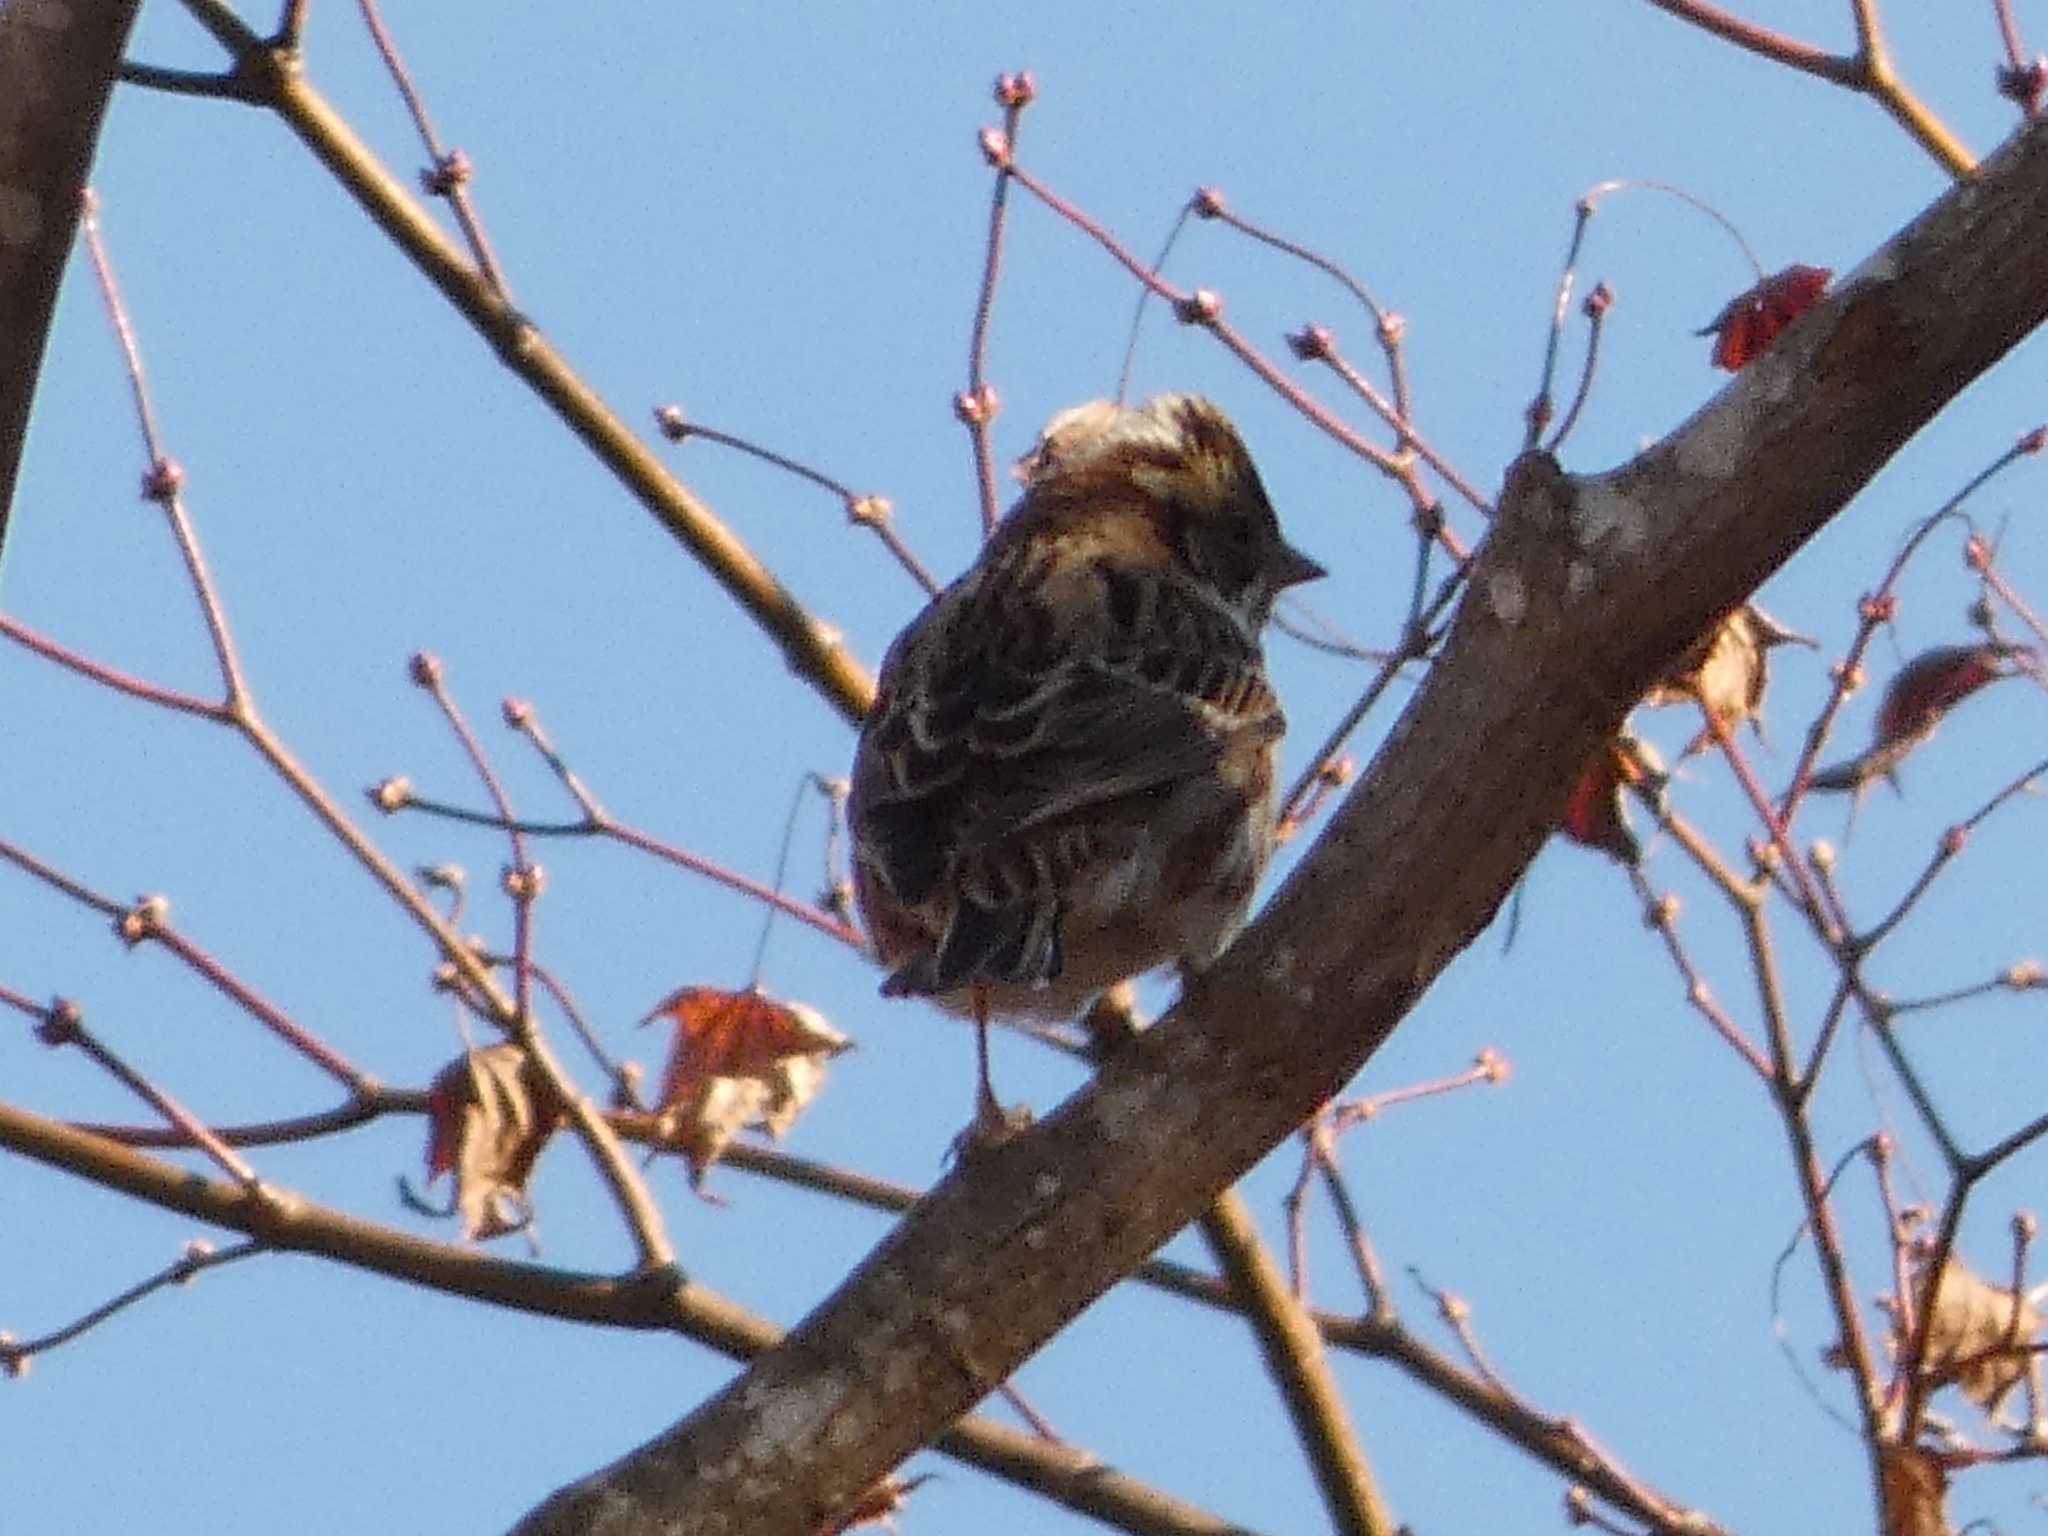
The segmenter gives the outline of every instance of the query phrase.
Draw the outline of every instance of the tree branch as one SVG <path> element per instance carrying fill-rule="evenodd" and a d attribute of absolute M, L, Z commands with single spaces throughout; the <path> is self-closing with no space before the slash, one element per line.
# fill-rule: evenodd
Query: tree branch
<path fill-rule="evenodd" d="M 670 474 L 650 446 L 631 430 L 527 317 L 512 306 L 300 73 L 296 57 L 257 35 L 219 0 L 186 0 L 186 7 L 231 56 L 234 76 L 248 82 L 363 210 L 493 349 L 511 373 L 532 389 L 615 477 L 708 571 L 762 631 L 780 647 L 791 669 L 849 720 L 858 720 L 872 699 L 872 681 L 835 629 L 813 616 L 714 511 Z"/>
<path fill-rule="evenodd" d="M 644 1270 L 618 1277 L 504 1260 L 470 1247 L 436 1242 L 351 1216 L 270 1186 L 259 1192 L 204 1176 L 82 1130 L 0 1101 L 0 1147 L 155 1205 L 251 1236 L 267 1251 L 302 1251 L 375 1273 L 513 1309 L 582 1323 L 673 1332 L 743 1361 L 774 1347 L 782 1336 L 774 1325 L 716 1293 L 662 1270 Z M 1105 1465 L 1084 1450 L 968 1415 L 934 1440 L 934 1449 L 1137 1536 L 1256 1536 L 1252 1532 Z"/>
<path fill-rule="evenodd" d="M 1241 1194 L 1226 1190 L 1200 1219 L 1201 1230 L 1241 1310 L 1250 1321 L 1311 1466 L 1336 1531 L 1348 1536 L 1392 1536 L 1396 1526 L 1352 1426 L 1314 1318 L 1291 1291 L 1259 1236 L 1256 1223 Z"/>
<path fill-rule="evenodd" d="M 684 1536 L 810 1532 L 1009 1375 L 1046 1340 L 1192 1218 L 1358 1071 L 1452 958 L 1483 929 L 1552 827 L 1570 782 L 1638 696 L 1691 642 L 1819 530 L 1935 412 L 2048 316 L 2048 131 L 2031 128 L 1861 266 L 1683 427 L 1615 472 L 1575 479 L 1538 454 L 1512 468 L 1492 532 L 1440 658 L 1371 767 L 1260 919 L 1159 1024 L 1132 1041 L 1056 1112 L 1000 1148 L 962 1162 L 825 1302 L 737 1381 L 646 1446 L 548 1500 L 517 1528 L 525 1536 L 662 1530 Z M 1476 742 L 1514 742 L 1514 751 L 1473 751 Z"/>

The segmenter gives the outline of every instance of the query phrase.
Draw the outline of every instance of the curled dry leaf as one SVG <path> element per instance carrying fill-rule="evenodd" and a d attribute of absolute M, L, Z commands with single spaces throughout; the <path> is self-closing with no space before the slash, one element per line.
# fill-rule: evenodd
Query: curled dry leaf
<path fill-rule="evenodd" d="M 455 1207 L 466 1239 L 487 1239 L 524 1229 L 532 1215 L 524 1189 L 541 1150 L 560 1119 L 560 1107 L 532 1060 L 518 1045 L 503 1043 L 465 1053 L 439 1072 L 428 1093 L 429 1140 L 425 1157 L 429 1183 L 451 1170 L 455 1178 Z"/>
<path fill-rule="evenodd" d="M 1781 332 L 1820 297 L 1832 275 L 1831 269 L 1794 264 L 1763 280 L 1734 299 L 1697 335 L 1715 337 L 1711 360 L 1714 367 L 1737 372 L 1765 350 Z"/>
<path fill-rule="evenodd" d="M 1896 769 L 1903 759 L 1932 736 L 1942 719 L 1962 701 L 1992 682 L 2014 675 L 2015 659 L 2032 657 L 2031 649 L 2001 641 L 1932 648 L 1911 659 L 1892 679 L 1878 708 L 1871 747 L 1854 757 L 1814 773 L 1808 785 L 1814 790 L 1862 792 L 1875 778 L 1884 777 L 1897 788 Z"/>
<path fill-rule="evenodd" d="M 1645 695 L 1642 703 L 1652 708 L 1693 701 L 1712 719 L 1730 730 L 1746 719 L 1761 739 L 1763 732 L 1761 712 L 1768 684 L 1768 652 L 1777 646 L 1790 643 L 1814 648 L 1816 640 L 1785 627 L 1754 603 L 1743 603 L 1699 639 Z M 1702 748 L 1712 737 L 1711 725 L 1685 749 L 1685 757 Z"/>
<path fill-rule="evenodd" d="M 656 1126 L 661 1141 L 686 1156 L 693 1186 L 700 1189 L 706 1173 L 741 1129 L 758 1129 L 773 1137 L 782 1136 L 823 1085 L 826 1062 L 852 1043 L 808 1005 L 774 1000 L 755 988 L 737 991 L 693 986 L 679 989 L 647 1015 L 671 1019 L 674 1032 L 657 1104 Z"/>
<path fill-rule="evenodd" d="M 1641 860 L 1641 848 L 1627 821 L 1624 796 L 1631 791 L 1653 808 L 1660 808 L 1669 776 L 1651 745 L 1623 732 L 1597 751 L 1571 788 L 1558 820 L 1558 830 L 1575 843 L 1602 851 L 1624 864 L 1633 866 Z"/>
<path fill-rule="evenodd" d="M 2000 1411 L 2008 1395 L 2024 1381 L 2037 1360 L 2033 1348 L 2043 1340 L 2047 1316 L 2025 1296 L 1983 1280 L 1958 1259 L 1951 1258 L 1942 1270 L 1920 1372 L 1933 1385 L 1953 1384 L 1994 1422 L 2010 1428 Z M 1922 1309 L 1931 1285 L 1924 1271 L 1914 1279 Z"/>

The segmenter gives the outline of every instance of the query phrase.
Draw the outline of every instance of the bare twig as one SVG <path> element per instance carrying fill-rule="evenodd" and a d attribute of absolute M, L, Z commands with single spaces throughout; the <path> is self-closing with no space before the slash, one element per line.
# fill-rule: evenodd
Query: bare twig
<path fill-rule="evenodd" d="M 672 404 L 659 406 L 654 413 L 658 428 L 669 440 L 680 443 L 694 437 L 712 442 L 770 464 L 833 494 L 842 504 L 850 524 L 872 530 L 892 557 L 929 595 L 937 595 L 939 584 L 894 528 L 892 503 L 884 496 L 856 493 L 846 484 L 802 462 L 738 436 L 690 421 L 678 407 Z"/>
<path fill-rule="evenodd" d="M 279 54 L 220 0 L 185 0 L 186 8 L 228 53 L 235 70 L 260 90 L 264 102 L 298 136 L 370 218 L 421 271 L 498 354 L 509 371 L 528 385 L 642 505 L 711 573 L 761 630 L 781 648 L 791 668 L 850 720 L 859 719 L 872 697 L 872 680 L 848 651 L 839 632 L 810 613 L 708 507 L 669 473 L 655 454 L 570 366 L 527 317 L 515 310 L 443 233 L 399 180 L 391 175 L 298 69 L 295 56 Z"/>
<path fill-rule="evenodd" d="M 1016 163 L 1007 143 L 989 129 L 981 136 L 984 155 L 991 165 L 1004 170 L 1051 211 L 1096 242 L 1142 285 L 1168 303 L 1181 323 L 1195 325 L 1213 334 L 1225 348 L 1311 423 L 1360 458 L 1397 480 L 1400 476 L 1399 457 L 1373 444 L 1298 387 L 1224 318 L 1221 297 L 1207 288 L 1183 291 L 1164 281 L 1138 259 L 1105 227 Z M 1436 530 L 1434 535 L 1454 560 L 1465 561 L 1468 550 L 1447 525 Z"/>
<path fill-rule="evenodd" d="M 1580 307 L 1588 322 L 1587 344 L 1579 381 L 1572 400 L 1546 447 L 1546 451 L 1555 454 L 1572 432 L 1588 400 L 1597 370 L 1600 344 L 1604 329 L 1605 318 L 1613 303 L 1613 292 L 1605 281 L 1598 282 Z"/>
<path fill-rule="evenodd" d="M 186 1285 L 201 1272 L 224 1266 L 266 1251 L 264 1243 L 252 1239 L 217 1249 L 202 1241 L 189 1242 L 171 1264 L 83 1314 L 71 1323 L 30 1339 L 17 1340 L 0 1333 L 0 1373 L 16 1376 L 25 1373 L 34 1358 L 75 1339 L 156 1292 L 172 1285 Z"/>
<path fill-rule="evenodd" d="M 446 149 L 434 128 L 424 102 L 404 62 L 374 0 L 359 0 L 359 7 L 372 40 L 404 102 L 431 163 L 420 176 L 423 191 L 447 198 L 481 275 L 501 299 L 510 300 L 510 289 L 494 254 L 468 188 L 474 167 L 461 149 Z M 278 44 L 296 49 L 296 37 L 289 43 L 282 43 L 282 32 Z"/>
<path fill-rule="evenodd" d="M 1229 208 L 1218 188 L 1204 187 L 1197 190 L 1187 206 L 1199 218 L 1218 221 L 1264 245 L 1312 266 L 1334 279 L 1373 316 L 1376 337 L 1385 359 L 1393 399 L 1382 412 L 1384 419 L 1403 433 L 1402 447 L 1416 445 L 1408 433 L 1413 414 L 1402 346 L 1405 335 L 1405 320 L 1380 304 L 1344 267 L 1320 253 L 1268 229 Z"/>
<path fill-rule="evenodd" d="M 969 343 L 967 387 L 954 399 L 955 416 L 967 427 L 975 464 L 978 498 L 984 536 L 993 531 L 1000 511 L 992 444 L 989 427 L 999 408 L 998 396 L 986 377 L 987 339 L 1000 272 L 1011 173 L 1006 158 L 1014 148 L 1022 111 L 1036 96 L 1035 82 L 1029 71 L 999 75 L 994 86 L 994 99 L 1003 111 L 1002 127 L 996 130 L 1006 151 L 1003 164 L 996 161 L 982 271 Z"/>
<path fill-rule="evenodd" d="M 1883 38 L 1874 0 L 1851 0 L 1860 45 L 1853 55 L 1838 55 L 1745 20 L 1705 0 L 1648 0 L 1653 5 L 1754 54 L 1874 99 L 1947 173 L 1960 179 L 1974 171 L 1976 160 L 1940 119 L 1898 79 Z"/>
<path fill-rule="evenodd" d="M 259 1192 L 260 1182 L 252 1167 L 178 1102 L 115 1053 L 86 1028 L 79 1006 L 67 998 L 56 998 L 43 1010 L 35 1032 L 40 1040 L 51 1047 L 74 1046 L 157 1111 L 195 1147 L 207 1154 L 226 1173 L 252 1194 Z"/>
<path fill-rule="evenodd" d="M 672 1267 L 676 1260 L 656 1203 L 610 1126 L 555 1056 L 531 1011 L 531 909 L 540 889 L 541 869 L 527 860 L 524 839 L 508 798 L 484 751 L 446 687 L 443 665 L 427 653 L 416 653 L 409 666 L 413 682 L 430 693 L 485 786 L 509 835 L 513 862 L 504 881 L 514 909 L 515 1013 L 506 1023 L 564 1109 L 633 1232 L 644 1268 Z M 507 723 L 517 730 L 521 724 L 514 710 L 506 710 Z"/>
<path fill-rule="evenodd" d="M 125 905 L 68 876 L 17 845 L 0 838 L 0 859 L 112 921 L 115 933 L 131 948 L 146 941 L 158 944 L 278 1036 L 284 1042 L 355 1094 L 372 1087 L 372 1079 L 247 984 L 168 921 L 169 903 L 160 897 L 148 897 Z"/>
<path fill-rule="evenodd" d="M 407 810 L 504 831 L 513 825 L 528 836 L 606 838 L 634 848 L 723 885 L 784 913 L 848 947 L 867 953 L 865 939 L 841 917 L 780 893 L 770 886 L 617 820 L 595 799 L 542 733 L 531 705 L 508 700 L 505 714 L 508 723 L 528 737 L 551 765 L 584 814 L 580 820 L 556 822 L 520 820 L 513 824 L 494 812 L 482 812 L 414 793 L 409 780 L 399 775 L 381 781 L 366 792 L 371 803 L 388 815 Z"/>

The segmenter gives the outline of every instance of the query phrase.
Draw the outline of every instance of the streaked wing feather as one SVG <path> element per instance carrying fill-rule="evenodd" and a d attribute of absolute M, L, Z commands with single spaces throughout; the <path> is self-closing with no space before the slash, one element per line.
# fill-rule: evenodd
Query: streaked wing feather
<path fill-rule="evenodd" d="M 1045 607 L 1029 600 L 1029 573 L 997 569 L 980 588 L 961 591 L 928 611 L 885 664 L 886 685 L 855 765 L 862 851 L 902 900 L 923 904 L 943 883 L 956 895 L 947 933 L 890 979 L 891 991 L 945 994 L 980 976 L 1027 983 L 1059 974 L 1059 896 L 1080 861 L 1117 856 L 1126 843 L 1113 829 L 1144 821 L 1150 799 L 1175 784 L 1211 773 L 1238 732 L 1277 737 L 1284 725 L 1257 648 L 1228 611 L 1188 586 L 1163 579 L 1146 584 L 1141 603 L 1108 601 L 1056 622 Z"/>

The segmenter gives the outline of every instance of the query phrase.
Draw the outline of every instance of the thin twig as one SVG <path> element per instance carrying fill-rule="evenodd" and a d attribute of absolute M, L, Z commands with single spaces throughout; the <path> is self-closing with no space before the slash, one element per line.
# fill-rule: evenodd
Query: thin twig
<path fill-rule="evenodd" d="M 153 684 L 112 667 L 94 661 L 0 613 L 0 634 L 41 656 L 100 685 L 150 704 L 211 720 L 223 720 L 226 716 L 223 704 Z"/>
<path fill-rule="evenodd" d="M 527 317 L 510 307 L 288 58 L 283 60 L 221 0 L 184 0 L 188 10 L 262 91 L 264 100 L 377 225 L 494 349 L 512 374 L 527 384 L 637 500 L 687 549 L 783 652 L 792 670 L 851 721 L 861 718 L 873 697 L 872 679 L 849 652 L 839 631 L 813 616 L 707 506 L 671 475 L 658 457 L 570 366 Z"/>
<path fill-rule="evenodd" d="M 954 401 L 956 417 L 967 427 L 974 459 L 982 529 L 985 537 L 994 530 L 1000 511 L 989 426 L 999 408 L 998 397 L 986 377 L 987 342 L 1001 266 L 1011 172 L 1006 161 L 996 165 L 981 275 L 969 345 L 967 388 Z M 1036 96 L 1035 82 L 1029 70 L 997 77 L 993 94 L 1004 115 L 999 133 L 1007 151 L 1014 146 L 1022 111 Z"/>
<path fill-rule="evenodd" d="M 856 493 L 848 485 L 800 461 L 736 435 L 690 421 L 676 405 L 668 404 L 655 409 L 656 425 L 668 440 L 679 443 L 697 437 L 770 464 L 831 493 L 841 502 L 850 524 L 873 531 L 891 556 L 929 595 L 936 595 L 941 587 L 893 526 L 893 506 L 886 496 Z"/>
<path fill-rule="evenodd" d="M 525 834 L 541 837 L 590 837 L 614 840 L 712 880 L 773 907 L 852 949 L 867 953 L 866 940 L 846 922 L 713 861 L 666 842 L 600 811 L 595 819 L 560 822 L 521 820 L 516 825 Z M 389 813 L 405 810 L 505 831 L 507 823 L 495 815 L 393 788 L 403 781 L 389 778 L 368 791 L 373 802 Z"/>
<path fill-rule="evenodd" d="M 131 904 L 120 903 L 62 872 L 12 842 L 0 838 L 0 860 L 11 864 L 71 899 L 112 920 L 116 934 L 131 947 L 148 940 L 157 943 L 277 1035 L 284 1042 L 350 1090 L 358 1094 L 371 1086 L 373 1080 L 262 996 L 167 921 L 168 903 L 161 898 L 146 898 Z"/>
<path fill-rule="evenodd" d="M 1323 362 L 1369 407 L 1396 429 L 1401 443 L 1386 465 L 1374 460 L 1376 466 L 1400 481 L 1416 505 L 1429 505 L 1432 499 L 1410 467 L 1403 472 L 1403 457 L 1411 453 L 1420 458 L 1475 509 L 1490 517 L 1494 508 L 1487 497 L 1406 420 L 1396 415 L 1396 408 L 1338 348 L 1334 334 L 1325 326 L 1307 325 L 1287 337 L 1291 352 L 1301 360 Z"/>
<path fill-rule="evenodd" d="M 1344 267 L 1315 250 L 1271 231 L 1229 208 L 1218 189 L 1203 186 L 1192 197 L 1187 208 L 1201 218 L 1218 221 L 1264 245 L 1303 262 L 1333 278 L 1373 316 L 1376 338 L 1384 354 L 1393 399 L 1383 415 L 1402 435 L 1401 446 L 1418 446 L 1411 433 L 1412 408 L 1402 346 L 1405 335 L 1405 320 L 1380 304 Z"/>
<path fill-rule="evenodd" d="M 85 1026 L 80 1008 L 68 998 L 57 998 L 43 1011 L 36 1033 L 42 1042 L 53 1047 L 74 1046 L 157 1111 L 169 1123 L 246 1190 L 255 1193 L 261 1184 L 252 1167 L 178 1102 L 105 1045 Z"/>
<path fill-rule="evenodd" d="M 423 652 L 412 657 L 412 681 L 430 693 L 478 774 L 508 831 L 513 862 L 505 883 L 514 908 L 515 1013 L 508 1026 L 565 1109 L 587 1151 L 631 1228 L 645 1269 L 673 1268 L 676 1259 L 655 1201 L 609 1125 L 553 1053 L 531 1011 L 531 910 L 540 886 L 540 868 L 530 863 L 509 799 L 480 744 L 448 690 L 441 662 Z M 521 729 L 513 710 L 507 710 L 507 725 Z"/>
<path fill-rule="evenodd" d="M 1293 383 L 1223 317 L 1222 299 L 1212 291 L 1200 288 L 1185 292 L 1163 281 L 1141 262 L 1106 228 L 1015 162 L 1008 146 L 989 130 L 983 134 L 983 152 L 991 165 L 1005 170 L 1050 210 L 1097 243 L 1142 285 L 1169 303 L 1178 321 L 1207 330 L 1232 354 L 1312 424 L 1360 458 L 1394 478 L 1400 479 L 1400 458 L 1370 442 Z M 1463 562 L 1468 556 L 1462 541 L 1445 525 L 1435 535 L 1454 559 Z"/>
<path fill-rule="evenodd" d="M 1462 587 L 1463 567 L 1446 578 L 1425 610 L 1404 627 L 1402 640 L 1358 698 L 1326 736 L 1304 770 L 1280 802 L 1280 821 L 1296 814 L 1324 771 L 1324 764 L 1340 756 L 1347 741 L 1409 662 L 1426 658 L 1432 640 L 1431 629 Z"/>
<path fill-rule="evenodd" d="M 122 82 L 143 88 L 176 95 L 232 101 L 246 105 L 263 106 L 268 104 L 268 93 L 240 71 L 200 71 L 152 65 L 133 61 L 123 61 L 117 75 Z"/>
<path fill-rule="evenodd" d="M 225 692 L 224 709 L 231 715 L 247 704 L 247 687 L 210 576 L 185 514 L 181 492 L 183 470 L 165 453 L 147 386 L 139 345 L 100 232 L 97 197 L 88 190 L 81 227 L 106 312 L 119 345 L 149 463 L 142 482 L 143 497 L 160 505 L 171 523 L 211 640 Z"/>
<path fill-rule="evenodd" d="M 1958 178 L 1969 175 L 1975 167 L 1974 157 L 1931 111 L 1896 78 L 1877 23 L 1874 0 L 1852 0 L 1861 45 L 1855 55 L 1837 55 L 1743 19 L 1704 0 L 1648 0 L 1651 4 L 1756 55 L 1875 99 L 1944 170 Z"/>
<path fill-rule="evenodd" d="M 0 1373 L 18 1376 L 25 1372 L 32 1359 L 79 1337 L 156 1292 L 172 1285 L 186 1285 L 201 1272 L 224 1266 L 266 1251 L 264 1243 L 252 1238 L 217 1250 L 203 1242 L 188 1243 L 178 1258 L 164 1268 L 95 1307 L 71 1323 L 30 1339 L 18 1340 L 0 1333 Z"/>
<path fill-rule="evenodd" d="M 1612 291 L 1605 281 L 1598 282 L 1582 305 L 1582 312 L 1588 320 L 1587 344 L 1578 385 L 1570 404 L 1544 450 L 1555 455 L 1572 432 L 1589 398 L 1598 363 L 1600 343 L 1604 330 L 1605 318 L 1613 303 Z"/>
<path fill-rule="evenodd" d="M 1656 893 L 1639 867 L 1631 867 L 1628 872 L 1642 906 L 1644 926 L 1659 935 L 1685 987 L 1687 1003 L 1706 1020 L 1714 1031 L 1762 1081 L 1769 1082 L 1772 1070 L 1761 1049 L 1747 1036 L 1716 998 L 1679 936 L 1676 921 L 1680 907 L 1676 896 Z"/>
<path fill-rule="evenodd" d="M 423 100 L 373 0 L 359 0 L 360 9 L 372 40 L 406 106 L 431 163 L 421 174 L 422 189 L 448 200 L 481 276 L 500 298 L 510 302 L 510 288 L 497 261 L 468 188 L 474 169 L 463 151 L 445 149 L 432 124 Z"/>

